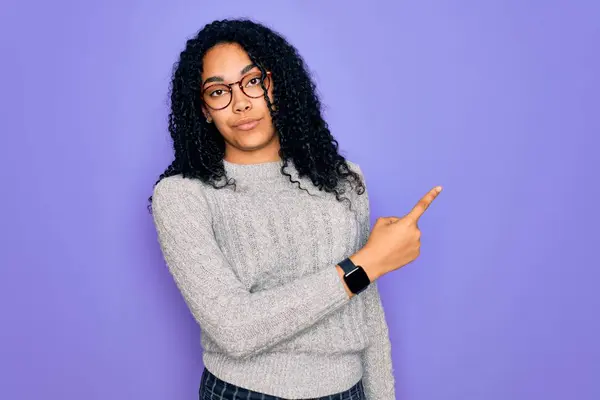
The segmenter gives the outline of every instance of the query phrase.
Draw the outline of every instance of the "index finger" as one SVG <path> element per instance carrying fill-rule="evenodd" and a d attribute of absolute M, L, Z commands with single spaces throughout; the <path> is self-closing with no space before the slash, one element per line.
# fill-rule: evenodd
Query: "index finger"
<path fill-rule="evenodd" d="M 441 186 L 437 186 L 431 190 L 423 197 L 419 201 L 407 215 L 407 217 L 416 223 L 428 208 L 433 201 L 439 194 L 443 188 Z"/>

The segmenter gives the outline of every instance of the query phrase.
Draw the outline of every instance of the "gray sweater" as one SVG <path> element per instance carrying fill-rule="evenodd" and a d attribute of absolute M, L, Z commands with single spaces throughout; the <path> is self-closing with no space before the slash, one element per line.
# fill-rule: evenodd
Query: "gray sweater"
<path fill-rule="evenodd" d="M 364 246 L 370 232 L 368 193 L 359 195 L 348 187 L 346 194 L 352 201 L 352 210 L 344 203 L 338 202 L 332 194 L 318 191 L 308 178 L 300 178 L 291 163 L 287 170 L 309 193 L 301 189 L 280 172 L 281 161 L 244 165 L 224 161 L 227 176 L 236 180 L 237 188 L 215 189 L 201 181 L 174 176 L 163 179 L 154 188 L 152 209 L 159 242 L 167 265 L 187 305 L 201 329 L 204 366 L 222 380 L 252 390 L 285 398 L 314 398 L 344 391 L 363 379 L 368 400 L 395 400 L 391 348 L 386 321 L 376 282 L 358 295 L 349 299 L 335 265 Z M 357 164 L 349 162 L 350 168 L 364 176 Z"/>

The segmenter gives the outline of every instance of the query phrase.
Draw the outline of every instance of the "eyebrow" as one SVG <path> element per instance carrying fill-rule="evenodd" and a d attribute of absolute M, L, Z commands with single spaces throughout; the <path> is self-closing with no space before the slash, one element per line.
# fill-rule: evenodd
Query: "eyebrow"
<path fill-rule="evenodd" d="M 224 82 L 224 78 L 221 76 L 214 76 L 207 78 L 203 83 L 203 85 L 213 82 Z M 257 67 L 256 64 L 250 64 L 246 66 L 240 71 L 240 75 L 244 75 L 245 74 L 254 68 Z"/>

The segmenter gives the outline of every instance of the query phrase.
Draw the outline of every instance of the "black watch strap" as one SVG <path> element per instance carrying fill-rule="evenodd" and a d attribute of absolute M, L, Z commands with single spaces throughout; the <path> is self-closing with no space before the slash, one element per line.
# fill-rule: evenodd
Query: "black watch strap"
<path fill-rule="evenodd" d="M 338 264 L 342 269 L 344 271 L 345 275 L 347 275 L 351 272 L 355 270 L 357 267 L 352 261 L 351 259 L 347 258 Z"/>

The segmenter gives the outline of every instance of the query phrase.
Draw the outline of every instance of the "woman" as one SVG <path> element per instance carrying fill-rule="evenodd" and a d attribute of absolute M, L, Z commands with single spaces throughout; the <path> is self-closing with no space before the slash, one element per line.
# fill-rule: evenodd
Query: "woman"
<path fill-rule="evenodd" d="M 338 146 L 321 115 L 320 104 L 302 58 L 286 40 L 265 26 L 246 20 L 227 20 L 210 23 L 188 42 L 173 73 L 169 128 L 174 144 L 175 159 L 156 183 L 152 198 L 152 210 L 161 248 L 168 266 L 190 310 L 201 327 L 205 369 L 200 384 L 200 399 L 395 399 L 394 382 L 388 330 L 375 279 L 412 261 L 418 254 L 419 232 L 415 222 L 437 193 L 432 191 L 406 218 L 379 218 L 370 234 L 368 199 L 361 168 L 338 154 Z"/>

